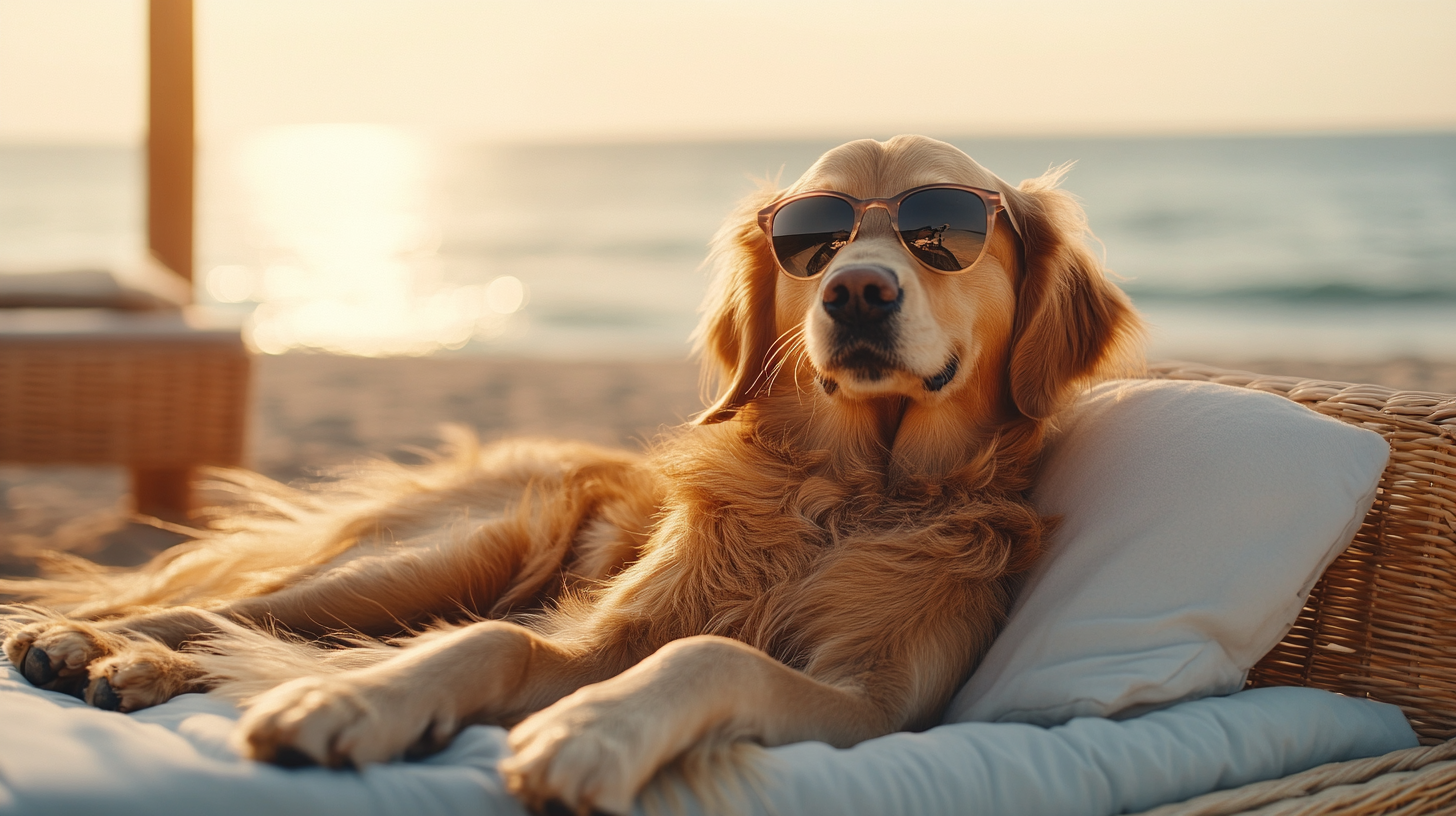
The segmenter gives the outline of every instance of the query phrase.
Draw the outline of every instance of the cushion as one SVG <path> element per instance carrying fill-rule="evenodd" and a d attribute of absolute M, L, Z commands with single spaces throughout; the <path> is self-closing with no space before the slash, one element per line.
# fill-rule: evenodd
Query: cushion
<path fill-rule="evenodd" d="M 1371 504 L 1390 450 L 1379 435 L 1322 416 L 1282 397 L 1213 383 L 1140 380 L 1103 383 L 1079 401 L 1050 445 L 1035 500 L 1042 512 L 1062 516 L 1044 559 L 1028 575 L 1001 635 L 948 709 L 947 720 L 1058 724 L 1079 716 L 1124 716 L 1188 699 L 1240 690 L 1248 671 L 1293 625 L 1313 584 L 1332 560 L 1349 544 Z"/>
<path fill-rule="evenodd" d="M 1205 792 L 1294 773 L 1323 763 L 1372 756 L 1417 745 L 1415 735 L 1395 707 L 1312 689 L 1257 689 L 1224 698 L 1196 701 L 1123 722 L 1082 718 L 1052 730 L 1017 724 L 970 723 L 944 726 L 920 734 L 892 734 L 842 751 L 818 742 L 769 749 L 756 774 L 761 795 L 751 812 L 846 815 L 1003 813 L 1101 816 L 1183 800 Z M 83 812 L 127 816 L 267 814 L 271 816 L 521 814 L 526 810 L 506 793 L 495 766 L 507 751 L 503 728 L 470 726 L 444 751 L 420 762 L 370 766 L 361 772 L 279 768 L 238 758 L 226 742 L 239 713 L 227 700 L 191 693 L 131 715 L 100 711 L 62 694 L 32 688 L 6 660 L 0 665 L 0 816 L 66 816 Z M 676 797 L 672 812 L 701 813 L 706 809 L 669 779 L 650 791 Z"/>
<path fill-rule="evenodd" d="M 16 271 L 0 274 L 0 308 L 99 308 L 135 311 L 178 308 L 191 301 L 191 284 L 151 258 L 109 269 L 75 269 Z"/>
<path fill-rule="evenodd" d="M 1124 721 L 1080 717 L 1053 729 L 1014 723 L 963 723 L 938 727 L 922 734 L 892 734 L 842 751 L 813 741 L 770 750 L 774 761 L 760 771 L 767 806 L 756 811 L 768 814 L 910 816 L 1001 814 L 1008 816 L 1101 816 L 1137 812 L 1211 792 L 1277 778 L 1331 762 L 1362 758 L 1418 746 L 1418 739 L 1397 707 L 1310 688 L 1266 688 L 1188 702 Z"/>

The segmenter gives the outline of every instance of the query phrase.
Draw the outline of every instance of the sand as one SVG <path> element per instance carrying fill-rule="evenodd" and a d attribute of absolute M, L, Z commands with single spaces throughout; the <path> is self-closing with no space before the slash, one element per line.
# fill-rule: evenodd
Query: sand
<path fill-rule="evenodd" d="M 249 466 L 271 477 L 292 483 L 370 456 L 390 456 L 405 462 L 437 444 L 442 423 L 464 424 L 486 439 L 525 434 L 576 438 L 609 445 L 639 446 L 662 428 L 683 422 L 700 408 L 697 367 L 683 361 L 563 362 L 472 357 L 377 359 L 295 354 L 257 357 L 253 417 L 249 442 Z M 33 552 L 49 547 L 68 549 L 114 565 L 135 564 L 181 537 L 128 522 L 125 472 L 118 468 L 36 467 L 0 467 L 0 573 L 27 574 Z M 1411 359 L 1342 363 L 1271 358 L 1209 361 L 1220 367 L 1352 382 L 1372 382 L 1400 389 L 1456 393 L 1456 362 Z"/>

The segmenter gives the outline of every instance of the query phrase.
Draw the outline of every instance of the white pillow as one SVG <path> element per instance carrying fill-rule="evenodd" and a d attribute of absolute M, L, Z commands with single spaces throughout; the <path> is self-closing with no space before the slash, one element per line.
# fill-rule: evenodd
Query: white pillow
<path fill-rule="evenodd" d="M 1178 701 L 1239 691 L 1249 669 L 1289 631 L 1319 575 L 1350 542 L 1369 508 L 1390 450 L 1379 435 L 1324 417 L 1279 396 L 1208 383 L 1142 380 L 1104 383 L 1069 412 L 1051 445 L 1034 501 L 1043 513 L 1063 516 L 1044 557 L 1029 574 L 1001 634 L 947 711 L 946 720 L 1059 724 L 1079 716 L 1128 716 Z"/>

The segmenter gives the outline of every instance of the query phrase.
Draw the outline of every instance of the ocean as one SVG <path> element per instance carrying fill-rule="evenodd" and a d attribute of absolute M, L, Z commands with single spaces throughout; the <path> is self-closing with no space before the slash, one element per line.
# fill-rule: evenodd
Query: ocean
<path fill-rule="evenodd" d="M 266 353 L 312 348 L 361 355 L 490 354 L 574 359 L 682 357 L 706 283 L 701 264 L 709 239 L 736 202 L 764 178 L 793 179 L 833 142 L 751 142 L 618 145 L 489 145 L 442 141 L 379 125 L 322 125 L 281 128 L 202 145 L 199 172 L 198 300 L 247 319 L 255 345 Z M 1150 356 L 1219 361 L 1262 358 L 1369 360 L 1405 357 L 1456 359 L 1456 134 L 1241 137 L 947 139 L 1013 182 L 1073 160 L 1063 186 L 1080 197 L 1111 269 L 1151 323 Z M 0 146 L 0 267 L 60 267 L 116 262 L 138 252 L 143 242 L 140 152 L 116 147 Z"/>

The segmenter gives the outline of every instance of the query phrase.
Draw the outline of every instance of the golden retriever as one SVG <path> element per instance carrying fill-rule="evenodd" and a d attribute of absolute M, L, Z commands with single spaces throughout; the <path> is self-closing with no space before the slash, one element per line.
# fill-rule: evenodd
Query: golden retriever
<path fill-rule="evenodd" d="M 675 758 L 745 741 L 768 746 L 813 739 L 843 747 L 896 730 L 930 727 L 988 646 L 1008 606 L 1008 579 L 1037 559 L 1048 524 L 1027 501 L 1048 421 L 1091 379 L 1136 362 L 1141 322 L 1087 247 L 1083 214 L 1052 173 L 1013 188 L 946 143 L 909 136 L 851 142 L 828 152 L 786 191 L 766 189 L 747 200 L 713 241 L 713 278 L 696 342 L 716 391 L 706 412 L 643 455 L 546 440 L 515 440 L 482 447 L 463 437 L 427 466 L 375 465 L 327 487 L 300 492 L 242 472 L 227 477 L 249 499 L 190 543 L 171 549 L 140 570 L 116 573 L 73 563 L 66 574 L 0 585 L 66 614 L 31 607 L 13 613 L 4 651 L 33 684 L 73 691 L 99 707 L 134 711 L 187 691 L 213 689 L 246 702 L 234 739 L 242 754 L 269 762 L 360 766 L 442 746 L 466 723 L 506 724 L 512 753 L 500 766 L 510 790 L 528 804 L 625 813 L 646 781 Z M 947 247 L 945 224 L 906 225 L 915 206 L 939 217 L 937 199 L 901 195 L 931 185 L 962 207 L 985 206 L 983 250 Z M 791 198 L 807 193 L 837 220 L 827 233 L 802 206 L 789 218 Z"/>

